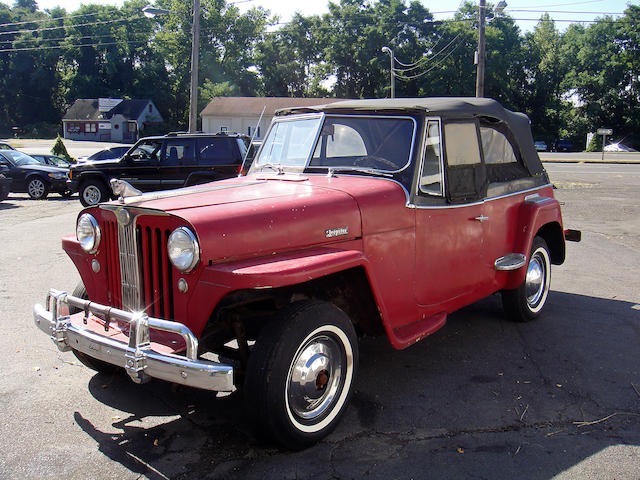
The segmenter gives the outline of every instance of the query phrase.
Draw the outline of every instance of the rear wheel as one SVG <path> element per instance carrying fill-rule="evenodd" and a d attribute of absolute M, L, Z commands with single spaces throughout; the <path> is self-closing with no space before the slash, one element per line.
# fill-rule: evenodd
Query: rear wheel
<path fill-rule="evenodd" d="M 102 181 L 95 179 L 91 179 L 83 183 L 80 188 L 80 200 L 83 206 L 88 207 L 109 200 L 109 192 L 106 186 Z"/>
<path fill-rule="evenodd" d="M 551 275 L 551 265 L 549 251 L 546 241 L 540 237 L 536 236 L 533 241 L 532 247 L 527 266 L 527 272 L 524 282 L 516 289 L 502 291 L 503 306 L 508 317 L 513 321 L 524 322 L 532 320 L 540 314 L 547 300 L 550 287 Z"/>
<path fill-rule="evenodd" d="M 292 450 L 304 448 L 320 440 L 335 428 L 348 403 L 353 387 L 358 361 L 358 350 L 357 339 L 353 325 L 348 316 L 332 304 L 316 301 L 305 301 L 292 304 L 281 311 L 277 318 L 265 326 L 249 359 L 245 384 L 245 400 L 249 411 L 253 413 L 265 434 Z"/>
<path fill-rule="evenodd" d="M 39 177 L 33 177 L 28 180 L 27 185 L 27 192 L 32 199 L 42 199 L 46 198 L 49 192 L 49 186 L 44 180 Z"/>
<path fill-rule="evenodd" d="M 106 375 L 110 375 L 122 372 L 122 369 L 114 365 L 92 357 L 84 353 L 74 349 L 71 349 L 73 353 L 80 362 L 87 367 L 93 370 Z M 88 296 L 85 287 L 81 281 L 73 291 L 72 296 L 84 299 L 88 299 Z M 82 311 L 76 307 L 69 307 L 70 314 L 74 314 Z"/>

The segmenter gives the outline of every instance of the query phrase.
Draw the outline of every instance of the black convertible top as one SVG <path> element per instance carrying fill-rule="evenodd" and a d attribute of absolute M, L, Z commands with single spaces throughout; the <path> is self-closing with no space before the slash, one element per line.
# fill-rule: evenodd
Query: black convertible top
<path fill-rule="evenodd" d="M 360 100 L 348 100 L 322 105 L 303 107 L 293 107 L 277 110 L 276 116 L 319 112 L 339 114 L 403 114 L 412 113 L 427 114 L 447 118 L 490 117 L 506 123 L 518 141 L 524 164 L 532 175 L 540 175 L 545 172 L 533 143 L 529 119 L 525 114 L 508 110 L 495 100 L 487 98 L 463 97 L 431 97 L 427 98 L 370 99 Z"/>

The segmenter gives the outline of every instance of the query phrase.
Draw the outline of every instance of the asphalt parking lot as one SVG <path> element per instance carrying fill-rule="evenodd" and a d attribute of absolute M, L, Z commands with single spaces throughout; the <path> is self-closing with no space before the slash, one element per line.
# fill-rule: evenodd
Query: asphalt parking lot
<path fill-rule="evenodd" d="M 47 201 L 31 201 L 26 194 L 12 194 L 0 206 L 0 349 L 4 353 L 0 378 L 0 478 L 53 479 L 233 479 L 470 478 L 483 479 L 640 479 L 640 283 L 637 276 L 640 262 L 640 165 L 545 164 L 564 208 L 565 227 L 583 229 L 583 242 L 567 244 L 567 262 L 553 270 L 552 293 L 544 315 L 534 323 L 512 324 L 503 319 L 499 296 L 494 296 L 451 315 L 445 328 L 405 351 L 392 350 L 385 338 L 364 338 L 361 343 L 360 371 L 353 400 L 337 430 L 321 443 L 302 452 L 289 452 L 257 439 L 245 417 L 239 395 L 217 398 L 214 394 L 153 381 L 140 387 L 124 376 L 102 376 L 82 367 L 70 353 L 60 353 L 48 338 L 33 326 L 32 305 L 43 300 L 49 287 L 72 290 L 79 277 L 59 245 L 61 236 L 74 233 L 76 215 L 82 209 L 76 195 L 66 200 L 52 193 Z"/>

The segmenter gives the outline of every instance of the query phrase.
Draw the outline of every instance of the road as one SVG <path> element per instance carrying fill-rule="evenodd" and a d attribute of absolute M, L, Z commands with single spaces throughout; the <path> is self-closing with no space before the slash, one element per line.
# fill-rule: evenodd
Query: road
<path fill-rule="evenodd" d="M 0 478 L 43 479 L 294 479 L 411 479 L 470 478 L 481 479 L 640 479 L 640 246 L 640 165 L 546 164 L 564 210 L 565 227 L 583 229 L 583 242 L 567 244 L 567 262 L 553 270 L 552 293 L 544 315 L 533 323 L 511 324 L 502 317 L 499 297 L 494 296 L 451 315 L 445 328 L 404 351 L 394 351 L 383 337 L 362 339 L 360 369 L 353 400 L 337 430 L 321 443 L 302 452 L 288 452 L 255 438 L 237 395 L 219 398 L 213 394 L 157 382 L 136 386 L 125 376 L 105 377 L 80 366 L 70 353 L 61 353 L 32 324 L 31 305 L 43 301 L 48 287 L 72 289 L 78 278 L 73 266 L 60 247 L 60 236 L 72 233 L 80 205 L 76 196 L 67 201 L 53 194 L 48 201 L 31 201 L 24 195 L 12 194 L 0 207 L 0 350 L 4 352 L 0 378 Z"/>

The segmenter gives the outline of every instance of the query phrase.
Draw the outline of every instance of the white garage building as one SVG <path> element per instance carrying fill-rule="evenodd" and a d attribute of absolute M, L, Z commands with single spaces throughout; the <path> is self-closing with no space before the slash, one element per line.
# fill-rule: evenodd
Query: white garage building
<path fill-rule="evenodd" d="M 206 133 L 213 133 L 224 132 L 245 134 L 251 136 L 255 133 L 257 139 L 262 139 L 266 133 L 276 110 L 283 108 L 321 105 L 335 102 L 343 99 L 329 98 L 304 98 L 282 97 L 215 97 L 201 113 L 202 123 L 202 131 Z M 264 114 L 258 126 L 258 121 L 264 108 Z"/>

